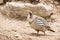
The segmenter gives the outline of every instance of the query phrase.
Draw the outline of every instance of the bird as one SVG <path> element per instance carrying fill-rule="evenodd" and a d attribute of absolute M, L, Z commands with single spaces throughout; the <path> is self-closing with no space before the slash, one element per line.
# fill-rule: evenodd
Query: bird
<path fill-rule="evenodd" d="M 47 31 L 56 32 L 53 30 L 52 29 L 48 24 L 48 22 L 43 18 L 39 16 L 35 15 L 33 15 L 32 11 L 29 11 L 27 18 L 27 20 L 29 24 L 31 27 L 32 28 L 37 31 L 37 34 L 39 34 L 39 30 L 40 31 L 44 33 L 44 36 L 45 34 L 46 36 L 45 31 L 49 30 Z"/>

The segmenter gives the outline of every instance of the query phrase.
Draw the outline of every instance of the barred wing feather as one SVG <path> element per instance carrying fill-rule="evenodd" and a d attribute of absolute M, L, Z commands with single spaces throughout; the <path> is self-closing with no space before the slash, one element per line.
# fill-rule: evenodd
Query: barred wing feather
<path fill-rule="evenodd" d="M 41 26 L 45 26 L 45 22 L 44 24 L 43 20 L 36 18 L 35 17 L 35 21 L 34 21 L 36 25 Z"/>

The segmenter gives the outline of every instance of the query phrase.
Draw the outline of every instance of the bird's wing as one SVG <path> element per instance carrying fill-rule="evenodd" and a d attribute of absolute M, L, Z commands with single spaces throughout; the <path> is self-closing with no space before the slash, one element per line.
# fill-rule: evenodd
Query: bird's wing
<path fill-rule="evenodd" d="M 35 18 L 35 21 L 34 21 L 36 25 L 41 26 L 45 26 L 45 24 L 43 20 L 39 18 Z"/>

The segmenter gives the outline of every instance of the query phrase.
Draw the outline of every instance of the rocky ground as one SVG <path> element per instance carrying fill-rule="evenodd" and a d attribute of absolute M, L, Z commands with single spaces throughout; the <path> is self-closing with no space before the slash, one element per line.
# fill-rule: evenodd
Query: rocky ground
<path fill-rule="evenodd" d="M 36 32 L 34 29 L 30 28 L 28 22 L 23 22 L 19 20 L 9 19 L 5 17 L 0 14 L 0 40 L 60 40 L 60 14 L 57 14 L 56 16 L 56 14 L 51 17 L 55 17 L 55 21 L 53 22 L 49 22 L 51 27 L 52 25 L 53 27 L 52 26 L 53 30 L 55 30 L 54 34 L 53 32 L 50 32 L 46 31 L 46 36 L 43 36 L 43 33 L 41 31 L 37 37 Z"/>
<path fill-rule="evenodd" d="M 14 19 L 8 18 L 2 15 L 1 14 L 3 13 L 0 13 L 0 40 L 60 40 L 60 13 L 58 11 L 57 13 L 51 16 L 51 18 L 55 18 L 54 19 L 51 23 L 50 21 L 49 23 L 51 27 L 55 32 L 46 31 L 46 35 L 44 36 L 42 32 L 39 32 L 39 35 L 37 35 L 35 30 L 30 27 L 27 21 L 22 21 Z"/>

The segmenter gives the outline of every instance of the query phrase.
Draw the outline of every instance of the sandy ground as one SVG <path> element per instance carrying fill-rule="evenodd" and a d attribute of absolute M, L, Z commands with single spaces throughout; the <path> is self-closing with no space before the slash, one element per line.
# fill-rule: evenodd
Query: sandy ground
<path fill-rule="evenodd" d="M 52 16 L 55 17 L 55 21 L 53 22 L 49 22 L 51 27 L 52 27 L 53 31 L 54 30 L 56 31 L 54 33 L 49 31 L 46 31 L 46 33 L 45 37 L 41 31 L 38 36 L 36 33 L 36 31 L 29 26 L 28 22 L 23 22 L 19 20 L 15 20 L 13 19 L 7 18 L 0 14 L 0 40 L 60 40 L 60 20 L 59 16 L 60 18 L 60 14 L 54 15 Z"/>
<path fill-rule="evenodd" d="M 37 35 L 35 30 L 29 27 L 29 26 L 28 22 L 24 22 L 17 20 L 9 19 L 5 17 L 0 14 L 0 40 L 60 40 L 60 24 L 59 19 L 60 21 L 59 16 L 58 14 L 58 19 L 56 15 L 56 17 L 57 19 L 55 20 L 58 20 L 52 23 L 50 21 L 50 25 L 54 27 L 52 27 L 53 29 L 53 30 L 57 31 L 53 33 L 53 32 L 46 31 L 46 36 L 43 36 L 43 33 L 41 31 L 37 37 Z"/>

